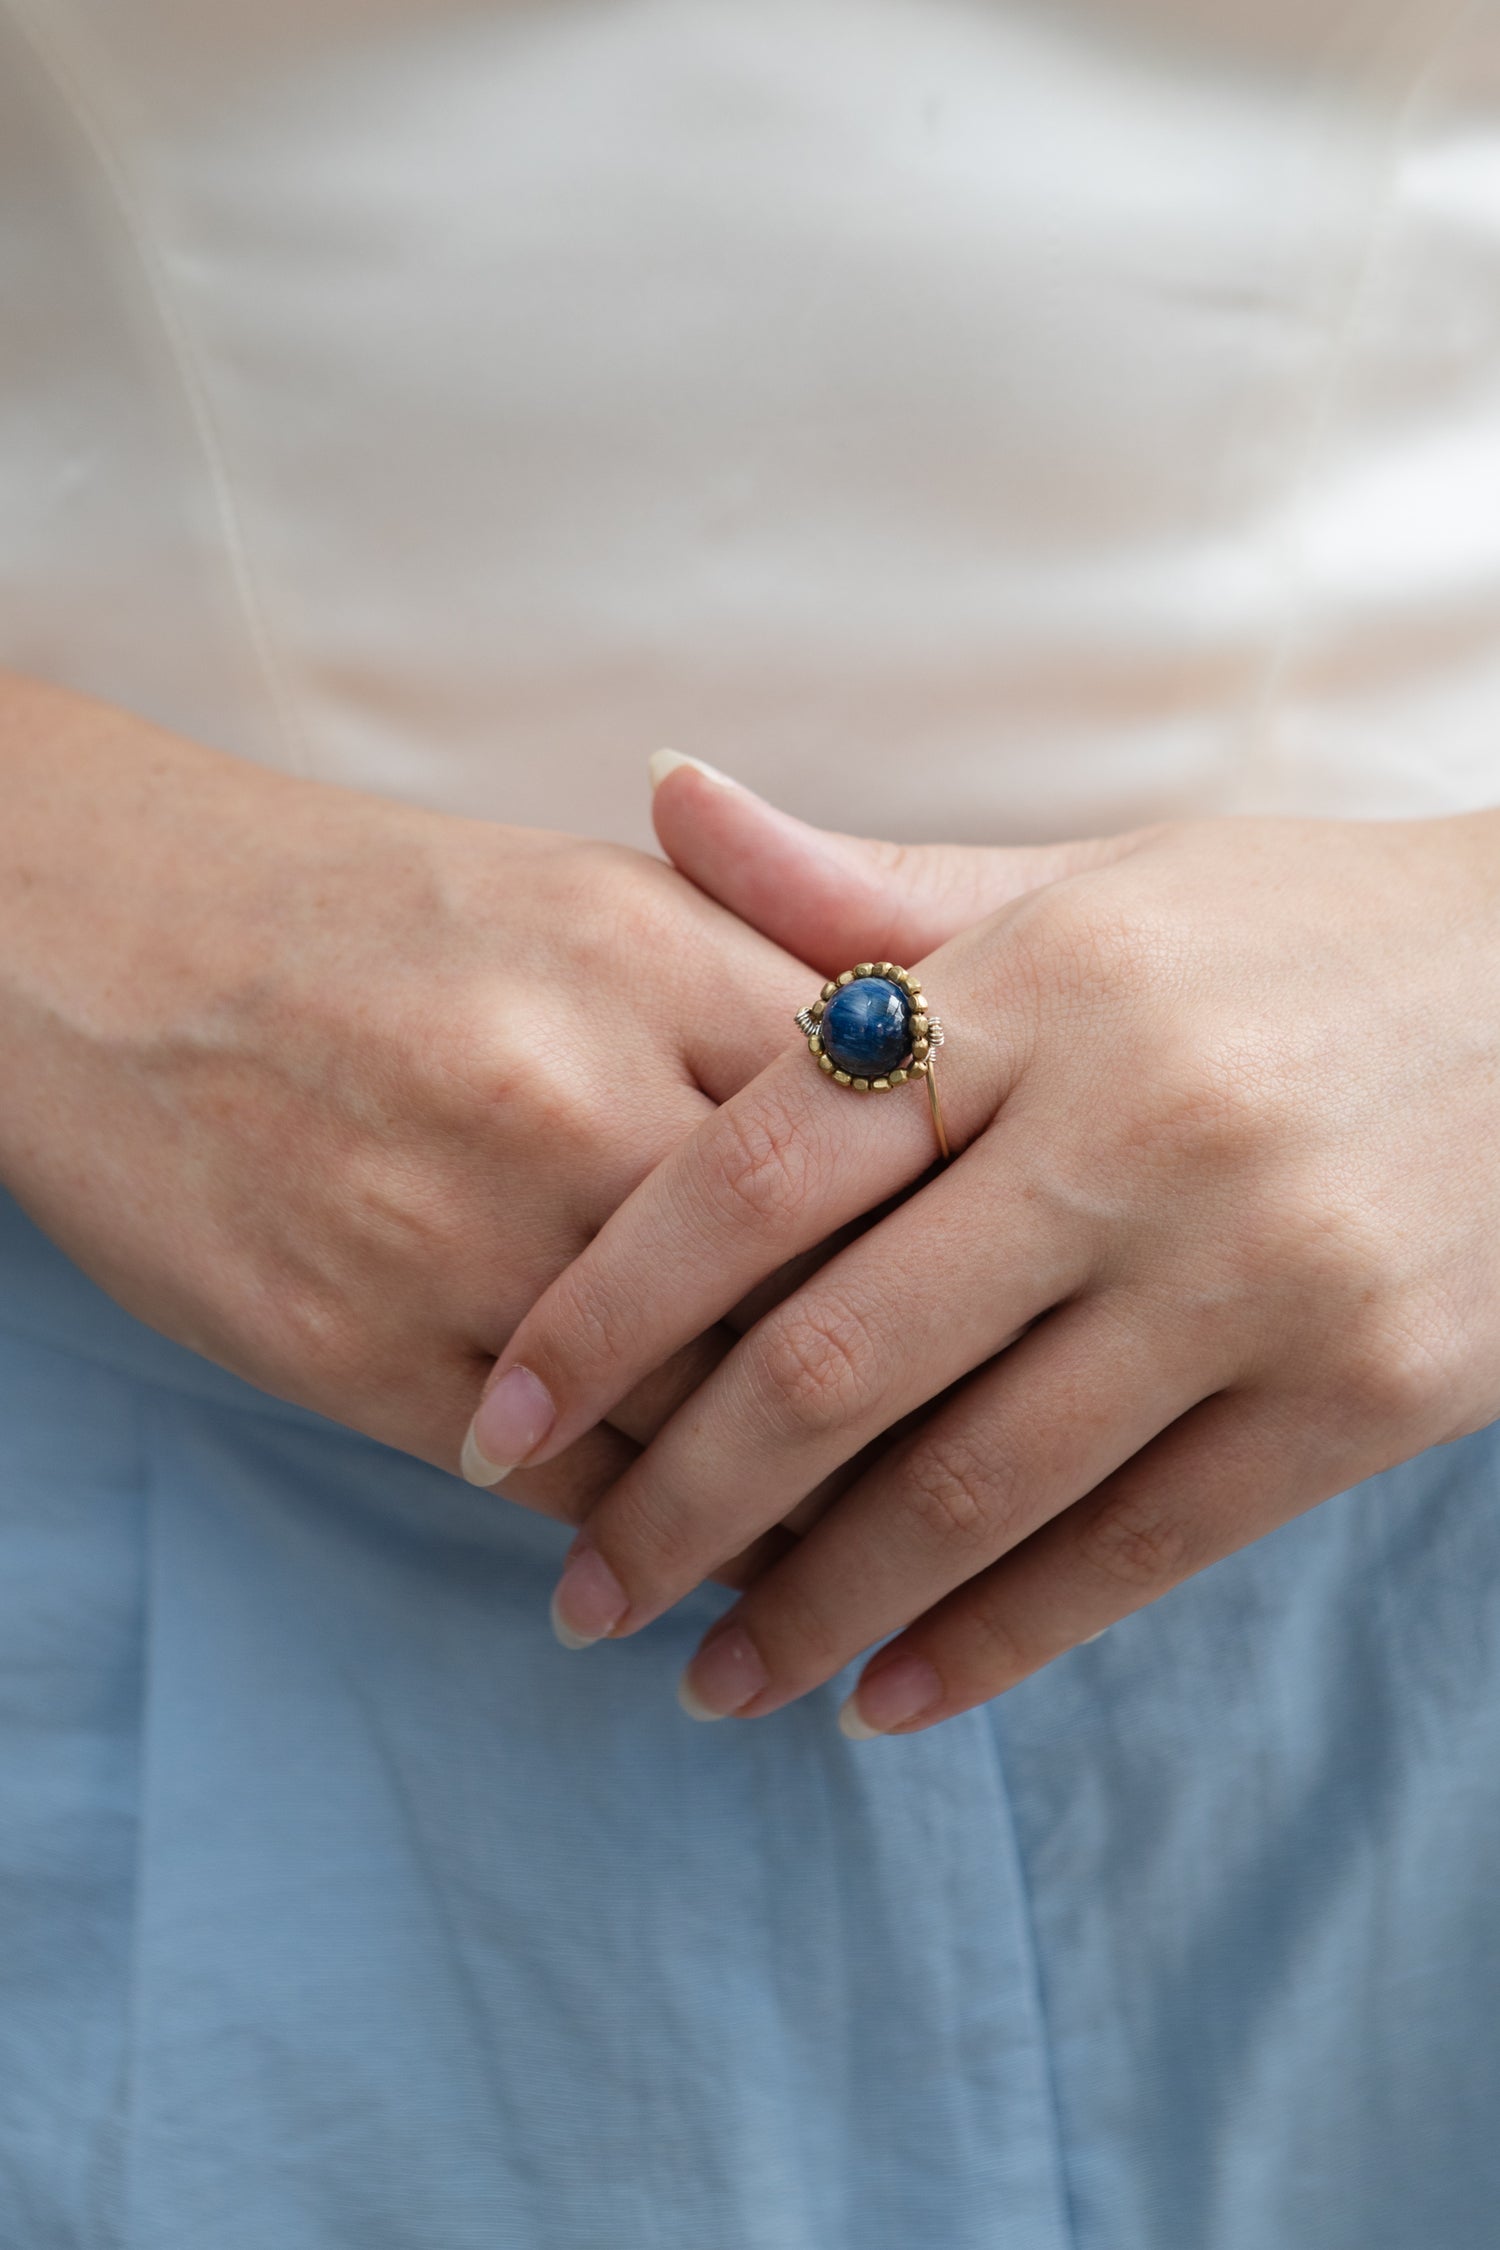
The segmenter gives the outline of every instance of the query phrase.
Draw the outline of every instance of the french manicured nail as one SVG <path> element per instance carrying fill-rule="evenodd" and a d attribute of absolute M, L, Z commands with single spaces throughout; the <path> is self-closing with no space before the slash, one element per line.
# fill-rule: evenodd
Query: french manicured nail
<path fill-rule="evenodd" d="M 683 1671 L 677 1691 L 679 1704 L 690 1717 L 700 1720 L 718 1720 L 739 1710 L 768 1684 L 767 1668 L 743 1627 L 730 1626 L 705 1643 Z"/>
<path fill-rule="evenodd" d="M 914 1653 L 895 1658 L 887 1665 L 865 1677 L 843 1704 L 837 1719 L 842 1732 L 851 1740 L 868 1740 L 918 1716 L 941 1698 L 942 1684 L 932 1664 Z"/>
<path fill-rule="evenodd" d="M 690 766 L 711 781 L 722 786 L 737 787 L 731 777 L 699 759 L 667 749 L 661 749 L 654 753 L 648 762 L 651 785 L 654 793 L 670 773 L 683 766 Z"/>
<path fill-rule="evenodd" d="M 517 1365 L 507 1371 L 480 1402 L 464 1441 L 461 1460 L 462 1475 L 472 1484 L 488 1487 L 496 1484 L 540 1445 L 550 1432 L 557 1416 L 555 1406 L 545 1386 L 528 1368 Z"/>
<path fill-rule="evenodd" d="M 558 1640 L 569 1649 L 581 1649 L 606 1636 L 625 1613 L 629 1600 L 610 1566 L 592 1546 L 574 1544 L 551 1600 L 551 1625 Z"/>

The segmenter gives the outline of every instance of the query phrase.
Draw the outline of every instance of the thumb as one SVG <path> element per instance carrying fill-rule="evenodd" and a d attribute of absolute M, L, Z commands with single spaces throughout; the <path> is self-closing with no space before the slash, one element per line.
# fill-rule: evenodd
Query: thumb
<path fill-rule="evenodd" d="M 881 957 L 915 962 L 961 930 L 1041 885 L 1120 857 L 1132 838 L 1013 848 L 871 841 L 812 827 L 701 762 L 664 749 L 650 759 L 654 823 L 660 844 L 679 871 L 765 936 L 830 975 L 857 958 Z"/>

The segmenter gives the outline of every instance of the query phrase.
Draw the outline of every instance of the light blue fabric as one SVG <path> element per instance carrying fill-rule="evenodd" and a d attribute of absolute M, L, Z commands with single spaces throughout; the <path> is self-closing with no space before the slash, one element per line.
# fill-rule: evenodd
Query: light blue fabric
<path fill-rule="evenodd" d="M 759 1725 L 694 1726 L 672 1701 L 675 1671 L 724 1595 L 709 1590 L 630 1643 L 569 1656 L 546 1629 L 561 1530 L 248 1389 L 132 1322 L 0 1203 L 0 2242 L 6 2250 L 1295 2250 L 1491 2250 L 1500 2236 L 1500 1598 L 1500 1441 L 1489 1432 L 1365 1486 L 1202 1577 L 985 1710 L 911 1741 L 849 1745 L 833 1727 L 837 1687 Z"/>

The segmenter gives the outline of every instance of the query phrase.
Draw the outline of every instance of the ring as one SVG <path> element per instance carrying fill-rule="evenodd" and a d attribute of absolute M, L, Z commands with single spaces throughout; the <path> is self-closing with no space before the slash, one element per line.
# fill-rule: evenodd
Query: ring
<path fill-rule="evenodd" d="M 862 963 L 824 984 L 819 998 L 795 1016 L 819 1069 L 836 1083 L 859 1092 L 883 1091 L 918 1078 L 926 1085 L 939 1150 L 945 1163 L 951 1155 L 943 1120 L 934 1065 L 934 1051 L 945 1042 L 941 1023 L 929 1010 L 917 977 L 898 965 L 885 961 Z"/>

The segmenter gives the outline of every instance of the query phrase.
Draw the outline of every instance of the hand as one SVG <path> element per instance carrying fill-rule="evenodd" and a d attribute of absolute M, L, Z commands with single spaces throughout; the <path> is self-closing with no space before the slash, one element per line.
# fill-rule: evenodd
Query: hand
<path fill-rule="evenodd" d="M 451 1470 L 485 1373 L 519 1315 L 661 1156 L 780 1047 L 808 973 L 656 860 L 570 838 L 448 818 L 276 775 L 203 750 L 100 707 L 17 681 L 0 684 L 6 816 L 0 841 L 0 1170 L 19 1199 L 78 1263 L 138 1317 L 262 1387 Z M 701 1335 L 546 1468 L 506 1478 L 508 1497 L 574 1519 L 733 1339 Z"/>
<path fill-rule="evenodd" d="M 850 1732 L 913 1731 L 982 1701 L 1210 1562 L 1392 1462 L 1486 1424 L 1500 1405 L 1500 815 L 1398 825 L 1231 821 L 1176 825 L 1116 842 L 1112 858 L 1024 897 L 932 951 L 921 976 L 948 1029 L 942 1084 L 957 1161 L 760 1321 L 590 1514 L 558 1594 L 561 1618 L 577 1635 L 636 1631 L 883 1429 L 925 1406 L 926 1419 L 861 1477 L 712 1632 L 686 1678 L 700 1715 L 763 1715 L 819 1684 L 884 1635 L 846 1719 Z M 910 1091 L 865 1100 L 828 1086 L 794 1036 L 786 1053 L 665 1160 L 525 1319 L 501 1360 L 549 1398 L 542 1461 L 768 1269 L 921 1173 L 933 1154 L 925 1101 Z M 726 790 L 703 817 L 755 837 L 765 816 Z M 903 950 L 889 925 L 858 952 Z M 846 932 L 820 969 L 848 967 Z"/>

